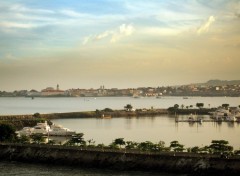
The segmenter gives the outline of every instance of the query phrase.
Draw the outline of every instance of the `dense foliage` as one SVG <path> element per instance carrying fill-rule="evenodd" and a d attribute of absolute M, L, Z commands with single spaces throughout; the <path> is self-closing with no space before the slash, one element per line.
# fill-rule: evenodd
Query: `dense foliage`
<path fill-rule="evenodd" d="M 16 138 L 15 128 L 11 125 L 9 124 L 0 124 L 0 142 L 5 142 L 3 141 L 11 142 L 15 140 Z"/>

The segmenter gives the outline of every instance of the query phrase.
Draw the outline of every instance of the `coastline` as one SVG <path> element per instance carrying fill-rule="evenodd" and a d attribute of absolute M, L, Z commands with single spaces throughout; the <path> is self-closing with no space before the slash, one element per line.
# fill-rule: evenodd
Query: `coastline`
<path fill-rule="evenodd" d="M 203 109 L 177 109 L 171 110 L 163 108 L 159 109 L 142 109 L 134 111 L 118 110 L 109 110 L 111 111 L 105 110 L 88 111 L 72 112 L 52 113 L 40 114 L 36 116 L 35 114 L 15 115 L 0 115 L 0 120 L 18 120 L 25 119 L 44 118 L 48 119 L 67 118 L 101 118 L 102 115 L 109 115 L 112 117 L 118 117 L 145 116 L 153 116 L 169 114 L 175 115 L 174 114 L 180 115 L 178 114 L 185 115 L 193 114 L 204 115 L 209 115 L 209 112 L 214 110 L 216 109 L 201 108 Z"/>
<path fill-rule="evenodd" d="M 57 165 L 66 165 L 82 167 L 89 167 L 105 169 L 106 168 L 114 170 L 132 170 L 145 171 L 160 172 L 164 171 L 172 173 L 176 173 L 200 175 L 216 175 L 214 174 L 223 175 L 237 175 L 240 171 L 240 156 L 233 156 L 228 158 L 224 158 L 218 155 L 185 153 L 175 152 L 163 152 L 159 153 L 147 152 L 138 152 L 122 150 L 122 151 L 96 149 L 89 149 L 77 147 L 46 145 L 18 144 L 6 144 L 0 143 L 0 159 L 8 161 L 16 161 L 32 163 L 41 163 Z"/>

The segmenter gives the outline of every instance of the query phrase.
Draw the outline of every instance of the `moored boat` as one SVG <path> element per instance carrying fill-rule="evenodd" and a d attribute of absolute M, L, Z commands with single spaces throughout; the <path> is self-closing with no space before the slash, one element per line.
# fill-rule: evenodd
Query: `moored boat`
<path fill-rule="evenodd" d="M 49 136 L 71 136 L 77 133 L 75 131 L 71 131 L 71 130 L 60 125 L 53 124 L 52 126 L 51 124 L 51 131 L 49 131 Z"/>

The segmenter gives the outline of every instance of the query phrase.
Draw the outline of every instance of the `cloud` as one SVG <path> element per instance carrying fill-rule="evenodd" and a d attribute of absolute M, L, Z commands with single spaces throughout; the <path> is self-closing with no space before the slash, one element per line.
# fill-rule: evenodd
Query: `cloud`
<path fill-rule="evenodd" d="M 200 36 L 200 34 L 208 32 L 208 31 L 210 27 L 215 21 L 216 20 L 214 16 L 210 16 L 206 22 L 197 30 L 197 34 L 199 34 Z"/>
<path fill-rule="evenodd" d="M 64 15 L 75 18 L 78 18 L 87 16 L 87 14 L 81 13 L 75 12 L 77 11 L 69 10 L 61 10 L 60 13 L 62 13 Z"/>
<path fill-rule="evenodd" d="M 11 11 L 18 12 L 28 13 L 32 13 L 37 14 L 35 13 L 42 14 L 54 14 L 55 12 L 51 10 L 46 9 L 32 8 L 28 8 L 20 4 L 15 4 L 11 6 L 10 9 Z"/>
<path fill-rule="evenodd" d="M 11 22 L 0 22 L 0 26 L 2 27 L 9 28 L 25 28 L 26 29 L 35 27 L 35 25 L 28 23 L 30 24 L 25 23 Z"/>
<path fill-rule="evenodd" d="M 101 33 L 97 35 L 91 35 L 84 38 L 83 45 L 84 45 L 91 41 L 98 41 L 106 38 L 110 38 L 110 42 L 112 43 L 116 42 L 125 37 L 130 36 L 134 33 L 135 29 L 132 24 L 125 25 L 127 24 L 123 24 L 119 26 L 118 29 L 114 30 L 108 30 Z"/>
<path fill-rule="evenodd" d="M 122 24 L 119 28 L 119 31 L 113 33 L 115 34 L 112 35 L 111 42 L 115 42 L 126 36 L 128 36 L 132 35 L 135 30 L 135 28 L 131 25 Z"/>

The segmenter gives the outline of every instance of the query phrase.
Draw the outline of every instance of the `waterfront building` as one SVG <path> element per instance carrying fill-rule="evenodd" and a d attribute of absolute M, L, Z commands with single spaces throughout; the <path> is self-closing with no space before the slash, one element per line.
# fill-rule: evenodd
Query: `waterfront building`
<path fill-rule="evenodd" d="M 62 90 L 59 89 L 59 85 L 58 84 L 56 89 L 55 89 L 52 87 L 47 87 L 47 88 L 42 90 L 41 92 L 41 96 L 66 96 L 66 92 Z"/>

